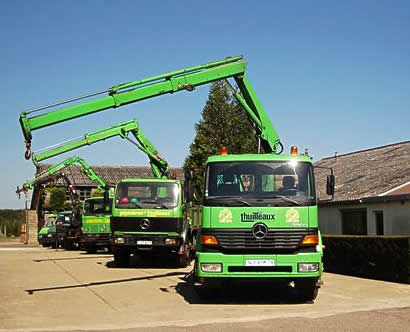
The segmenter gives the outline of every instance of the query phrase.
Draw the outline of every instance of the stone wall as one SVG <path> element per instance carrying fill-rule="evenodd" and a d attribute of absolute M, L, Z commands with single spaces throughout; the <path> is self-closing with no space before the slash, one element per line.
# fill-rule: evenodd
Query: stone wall
<path fill-rule="evenodd" d="M 22 225 L 22 230 L 21 234 L 20 241 L 26 244 L 29 244 L 34 245 L 38 244 L 38 223 L 37 212 L 34 210 L 25 210 L 25 224 Z"/>

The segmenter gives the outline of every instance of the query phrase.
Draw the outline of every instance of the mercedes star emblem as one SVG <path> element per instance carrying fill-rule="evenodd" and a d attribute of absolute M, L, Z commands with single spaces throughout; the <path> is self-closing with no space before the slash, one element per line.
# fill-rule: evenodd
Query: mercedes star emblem
<path fill-rule="evenodd" d="M 140 221 L 140 225 L 141 229 L 146 230 L 150 228 L 151 224 L 151 223 L 149 219 L 143 219 Z"/>
<path fill-rule="evenodd" d="M 268 233 L 268 229 L 266 225 L 262 223 L 258 223 L 254 225 L 252 229 L 252 232 L 254 236 L 257 240 L 261 240 L 265 238 L 266 237 Z"/>

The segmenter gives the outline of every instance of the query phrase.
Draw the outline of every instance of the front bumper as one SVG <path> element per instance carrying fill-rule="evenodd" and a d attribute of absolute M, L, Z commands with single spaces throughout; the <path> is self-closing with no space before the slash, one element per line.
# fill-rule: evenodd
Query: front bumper
<path fill-rule="evenodd" d="M 255 254 L 249 255 L 244 254 L 232 255 L 228 255 L 219 253 L 197 252 L 196 260 L 195 273 L 195 278 L 277 278 L 292 279 L 306 277 L 320 277 L 323 270 L 322 257 L 322 252 L 312 253 L 286 254 L 279 254 L 271 255 L 263 254 L 259 255 Z M 298 272 L 298 263 L 318 263 L 318 271 L 314 272 Z M 201 268 L 201 264 L 216 264 L 222 264 L 221 272 L 204 272 Z M 273 266 L 247 266 L 246 261 L 255 261 L 266 260 L 273 263 Z"/>
<path fill-rule="evenodd" d="M 103 247 L 107 247 L 111 246 L 111 241 L 112 237 L 110 233 L 87 233 L 82 235 L 80 239 L 80 244 L 85 247 L 93 247 L 91 246 L 99 247 L 99 246 Z"/>
<path fill-rule="evenodd" d="M 38 238 L 38 242 L 42 245 L 50 245 L 54 243 L 55 243 L 55 235 L 53 234 L 48 234 L 46 235 L 42 235 L 42 237 L 39 236 Z M 50 235 L 52 236 L 49 236 Z"/>
<path fill-rule="evenodd" d="M 112 244 L 114 249 L 125 251 L 148 251 L 171 252 L 178 252 L 183 240 L 181 236 L 176 234 L 168 234 L 164 233 L 160 234 L 149 234 L 145 233 L 143 234 L 134 234 L 114 235 L 112 239 Z"/>

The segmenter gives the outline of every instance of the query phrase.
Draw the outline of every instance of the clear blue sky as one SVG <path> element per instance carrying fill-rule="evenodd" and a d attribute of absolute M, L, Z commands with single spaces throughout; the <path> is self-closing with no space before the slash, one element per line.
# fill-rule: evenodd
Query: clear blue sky
<path fill-rule="evenodd" d="M 22 208 L 25 202 L 14 195 L 15 188 L 33 175 L 34 166 L 23 158 L 24 143 L 17 119 L 21 111 L 107 88 L 118 83 L 139 79 L 223 58 L 230 55 L 244 55 L 248 62 L 248 76 L 287 149 L 292 145 L 298 145 L 300 149 L 308 148 L 315 160 L 331 155 L 336 151 L 340 154 L 401 141 L 409 140 L 410 106 L 410 1 L 154 1 L 146 1 L 1 1 L 0 24 L 0 93 L 2 104 L 0 127 L 1 171 L 1 208 Z M 182 165 L 194 136 L 194 124 L 198 121 L 209 90 L 206 85 L 191 93 L 168 95 L 86 117 L 34 132 L 33 150 L 136 117 L 143 130 L 173 167 Z M 92 164 L 119 165 L 147 165 L 146 157 L 125 141 L 114 139 L 49 160 L 54 163 L 72 155 L 79 155 Z"/>

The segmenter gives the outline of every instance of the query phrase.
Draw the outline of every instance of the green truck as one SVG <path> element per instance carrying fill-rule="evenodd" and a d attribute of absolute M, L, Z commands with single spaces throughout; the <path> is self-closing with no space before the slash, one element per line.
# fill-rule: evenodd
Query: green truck
<path fill-rule="evenodd" d="M 49 247 L 55 242 L 55 238 L 51 230 L 53 226 L 56 218 L 56 215 L 52 214 L 48 215 L 46 221 L 43 226 L 40 230 L 38 234 L 38 243 L 44 247 Z"/>
<path fill-rule="evenodd" d="M 142 258 L 149 256 L 161 256 L 173 261 L 177 267 L 186 267 L 190 262 L 191 258 L 192 234 L 190 221 L 187 215 L 187 195 L 184 195 L 184 186 L 181 180 L 169 179 L 157 179 L 124 179 L 117 184 L 112 208 L 111 227 L 113 234 L 113 248 L 114 260 L 117 266 L 127 266 L 131 254 L 138 255 Z"/>
<path fill-rule="evenodd" d="M 76 156 L 66 158 L 66 159 L 53 165 L 26 182 L 21 187 L 17 187 L 16 193 L 20 193 L 32 189 L 37 185 L 44 185 L 52 181 L 57 181 L 60 177 L 64 180 L 70 194 L 72 205 L 72 211 L 76 212 L 74 216 L 69 217 L 65 214 L 72 225 L 68 228 L 68 219 L 65 227 L 59 226 L 59 236 L 64 238 L 60 241 L 65 248 L 70 249 L 77 248 L 81 246 L 88 252 L 95 252 L 98 248 L 103 247 L 110 248 L 111 231 L 109 225 L 110 206 L 103 206 L 104 211 L 101 213 L 99 203 L 104 205 L 104 198 L 94 198 L 86 200 L 82 213 L 78 212 L 80 203 L 77 192 L 64 171 L 68 167 L 72 165 L 79 165 L 81 172 L 91 180 L 98 184 L 97 188 L 102 192 L 109 190 L 109 186 L 102 177 L 97 174 L 91 166 L 87 164 L 85 160 Z M 39 233 L 39 239 L 48 243 L 51 238 L 55 239 L 55 231 L 48 231 L 48 239 L 43 233 L 47 230 L 41 229 Z M 57 147 L 57 150 L 47 151 L 46 155 L 41 155 L 41 161 L 63 153 Z M 33 159 L 37 166 L 38 162 L 33 153 Z M 49 245 L 54 244 L 55 240 L 50 241 Z M 77 221 L 73 219 L 82 219 Z"/>
<path fill-rule="evenodd" d="M 95 253 L 97 250 L 106 248 L 109 252 L 111 249 L 111 230 L 110 226 L 111 204 L 106 205 L 104 197 L 91 197 L 84 200 L 82 215 L 82 234 L 80 240 L 80 247 L 88 253 Z M 112 198 L 110 198 L 111 202 Z"/>
<path fill-rule="evenodd" d="M 190 262 L 192 241 L 191 231 L 186 209 L 186 203 L 190 198 L 189 192 L 183 195 L 184 183 L 171 177 L 168 164 L 145 135 L 139 126 L 138 121 L 134 119 L 98 131 L 85 134 L 83 138 L 76 139 L 31 156 L 35 164 L 46 159 L 89 145 L 114 137 L 120 137 L 129 141 L 136 146 L 147 155 L 153 176 L 149 179 L 126 179 L 119 182 L 115 189 L 115 198 L 110 204 L 107 189 L 105 197 L 85 200 L 82 217 L 82 233 L 80 245 L 88 252 L 94 252 L 100 247 L 108 247 L 111 241 L 115 264 L 122 267 L 127 265 L 130 255 L 150 256 L 158 254 L 171 256 L 179 266 L 185 266 Z M 104 189 L 108 188 L 101 178 L 97 178 L 95 172 L 76 157 L 76 163 L 80 162 L 83 170 L 91 179 L 95 179 Z M 141 228 L 141 219 L 152 223 L 151 227 Z M 112 212 L 111 223 L 106 223 Z M 130 133 L 136 141 L 129 138 Z M 129 202 L 124 202 L 125 197 Z"/>
<path fill-rule="evenodd" d="M 210 294 L 208 288 L 228 280 L 284 280 L 294 285 L 301 299 L 313 301 L 316 297 L 321 283 L 320 278 L 323 270 L 321 237 L 318 225 L 316 193 L 312 161 L 309 156 L 298 154 L 294 147 L 289 155 L 281 155 L 283 148 L 278 135 L 246 76 L 246 61 L 239 56 L 114 86 L 101 92 L 107 96 L 84 102 L 78 102 L 80 98 L 73 99 L 75 105 L 64 107 L 31 117 L 32 112 L 44 110 L 50 107 L 21 112 L 20 122 L 26 142 L 26 159 L 31 155 L 32 132 L 37 129 L 111 108 L 115 108 L 149 98 L 180 91 L 193 91 L 198 86 L 215 81 L 223 81 L 242 107 L 258 140 L 258 154 L 230 155 L 224 152 L 218 156 L 210 157 L 206 163 L 205 186 L 203 197 L 201 224 L 195 231 L 196 256 L 194 274 L 196 291 L 202 296 Z M 135 212 L 119 206 L 121 198 L 116 196 L 113 206 L 113 221 L 119 224 L 113 227 L 115 241 L 116 227 L 122 227 L 117 217 L 123 217 L 124 223 L 130 222 L 129 215 L 133 218 L 132 223 L 137 225 Z M 332 195 L 334 191 L 334 178 L 332 170 L 327 182 L 327 194 Z M 233 79 L 237 86 L 236 90 L 227 79 Z M 127 240 L 118 236 L 118 243 Z"/>

